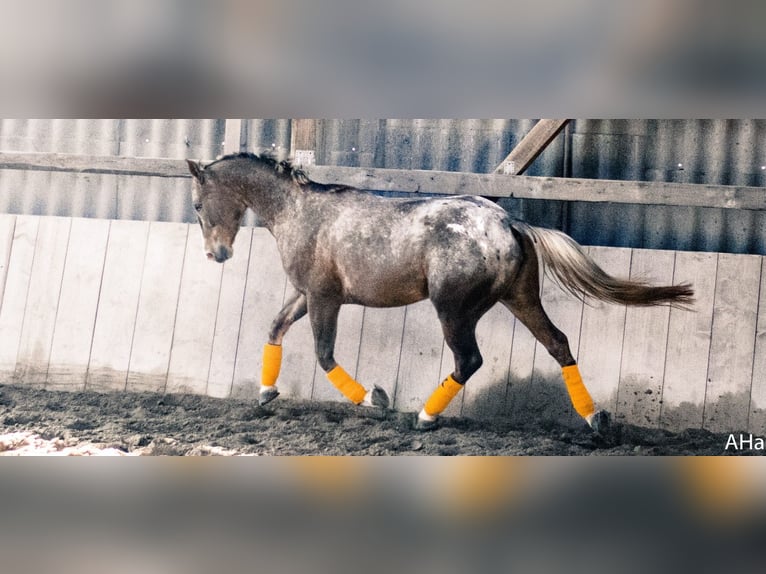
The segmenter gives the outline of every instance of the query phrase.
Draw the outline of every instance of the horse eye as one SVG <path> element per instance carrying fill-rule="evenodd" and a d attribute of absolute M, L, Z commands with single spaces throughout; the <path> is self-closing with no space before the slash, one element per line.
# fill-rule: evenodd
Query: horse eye
<path fill-rule="evenodd" d="M 200 203 L 195 203 L 193 207 L 194 207 L 195 211 L 200 212 L 202 208 L 202 204 Z"/>

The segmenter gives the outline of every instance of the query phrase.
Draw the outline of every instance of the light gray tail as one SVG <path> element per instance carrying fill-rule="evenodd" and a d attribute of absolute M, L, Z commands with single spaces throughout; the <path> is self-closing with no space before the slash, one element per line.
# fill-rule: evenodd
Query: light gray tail
<path fill-rule="evenodd" d="M 670 286 L 654 286 L 645 281 L 626 280 L 615 278 L 604 271 L 585 253 L 580 245 L 567 235 L 559 231 L 531 226 L 520 222 L 514 222 L 513 227 L 516 231 L 530 239 L 544 263 L 546 272 L 564 289 L 578 297 L 586 296 L 612 303 L 641 306 L 650 306 L 668 304 L 679 307 L 690 307 L 694 302 L 694 292 L 691 285 L 687 283 Z"/>

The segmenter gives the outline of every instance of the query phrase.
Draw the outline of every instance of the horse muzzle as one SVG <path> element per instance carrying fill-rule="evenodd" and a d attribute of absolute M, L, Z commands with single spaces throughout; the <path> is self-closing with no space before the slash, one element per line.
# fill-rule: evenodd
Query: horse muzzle
<path fill-rule="evenodd" d="M 232 249 L 227 247 L 223 245 L 218 245 L 215 249 L 207 251 L 206 256 L 208 260 L 214 260 L 219 263 L 222 263 L 228 259 L 232 257 Z"/>

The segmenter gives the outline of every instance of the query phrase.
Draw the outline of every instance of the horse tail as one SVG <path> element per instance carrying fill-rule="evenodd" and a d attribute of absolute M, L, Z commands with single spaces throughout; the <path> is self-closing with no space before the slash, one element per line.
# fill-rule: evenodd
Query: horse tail
<path fill-rule="evenodd" d="M 603 301 L 620 304 L 640 306 L 653 306 L 667 304 L 678 307 L 690 307 L 694 302 L 694 291 L 689 283 L 666 286 L 655 286 L 645 281 L 619 279 L 608 274 L 591 259 L 574 239 L 559 231 L 531 226 L 520 222 L 514 222 L 513 229 L 528 238 L 537 254 L 542 258 L 547 273 L 564 289 L 577 297 L 587 296 Z"/>

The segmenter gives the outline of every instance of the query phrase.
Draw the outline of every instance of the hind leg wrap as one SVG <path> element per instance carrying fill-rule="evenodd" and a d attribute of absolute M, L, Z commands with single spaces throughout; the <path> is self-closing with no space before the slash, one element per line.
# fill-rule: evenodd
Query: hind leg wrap
<path fill-rule="evenodd" d="M 463 386 L 454 379 L 450 374 L 437 388 L 431 395 L 418 415 L 419 419 L 426 421 L 434 421 L 438 415 L 444 411 L 452 400 L 463 387 Z"/>
<path fill-rule="evenodd" d="M 589 418 L 595 413 L 595 409 L 593 400 L 583 382 L 577 364 L 562 367 L 562 375 L 570 397 L 573 406 L 578 414 L 590 422 Z"/>

